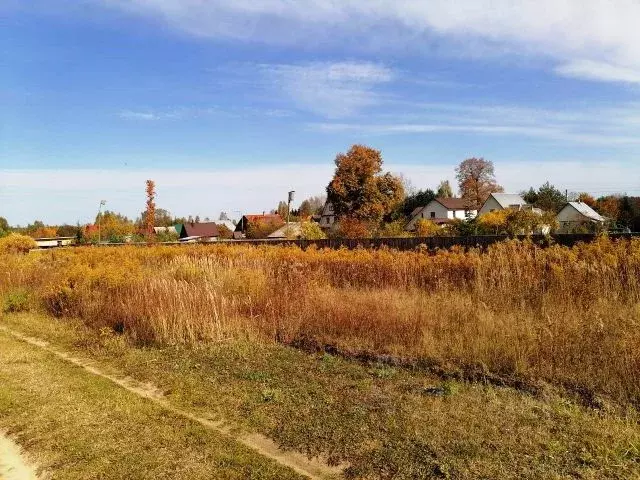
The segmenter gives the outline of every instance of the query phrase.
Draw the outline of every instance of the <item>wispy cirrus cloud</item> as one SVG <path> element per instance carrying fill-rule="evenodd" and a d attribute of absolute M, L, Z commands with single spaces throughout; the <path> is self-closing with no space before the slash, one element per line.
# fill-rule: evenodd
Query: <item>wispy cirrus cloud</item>
<path fill-rule="evenodd" d="M 284 95 L 291 98 L 298 107 L 329 117 L 340 117 L 352 115 L 366 107 L 378 104 L 382 93 L 376 88 L 393 80 L 396 75 L 392 69 L 380 64 L 369 62 L 313 62 L 302 64 L 280 64 L 258 65 L 260 72 Z"/>
<path fill-rule="evenodd" d="M 634 103 L 617 106 L 580 108 L 571 111 L 536 108 L 508 105 L 480 105 L 430 103 L 407 105 L 402 113 L 391 113 L 371 116 L 367 122 L 323 122 L 309 123 L 308 128 L 328 132 L 353 132 L 374 135 L 392 135 L 405 134 L 422 135 L 456 133 L 478 135 L 525 137 L 545 140 L 558 143 L 582 145 L 586 144 L 613 147 L 619 146 L 640 145 L 640 104 Z"/>
<path fill-rule="evenodd" d="M 640 84 L 640 66 L 635 68 L 631 68 L 615 65 L 608 63 L 589 60 L 574 60 L 559 66 L 554 70 L 560 75 L 568 77 L 580 78 L 598 81 L 609 82 L 621 82 L 633 84 Z"/>
<path fill-rule="evenodd" d="M 294 45 L 304 42 L 305 46 L 333 44 L 339 43 L 343 49 L 351 51 L 374 47 L 378 51 L 385 49 L 408 49 L 415 52 L 452 49 L 475 56 L 512 54 L 537 56 L 553 59 L 556 73 L 589 80 L 637 83 L 637 75 L 640 70 L 640 30 L 637 25 L 640 14 L 640 3 L 634 0 L 465 0 L 432 0 L 423 2 L 412 0 L 347 0 L 319 2 L 315 0 L 234 0 L 94 0 L 112 7 L 121 8 L 133 13 L 155 17 L 182 31 L 199 36 Z"/>

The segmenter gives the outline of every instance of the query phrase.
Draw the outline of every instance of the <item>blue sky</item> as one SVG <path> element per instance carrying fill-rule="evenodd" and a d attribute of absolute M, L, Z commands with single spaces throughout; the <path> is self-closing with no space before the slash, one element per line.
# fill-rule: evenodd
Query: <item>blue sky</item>
<path fill-rule="evenodd" d="M 223 210 L 232 215 L 270 210 L 294 188 L 299 198 L 322 193 L 331 176 L 334 156 L 356 142 L 381 149 L 388 169 L 405 175 L 416 188 L 433 187 L 444 177 L 453 181 L 455 165 L 473 155 L 493 160 L 499 182 L 512 192 L 550 180 L 560 188 L 600 195 L 618 192 L 640 194 L 640 5 L 632 1 L 542 0 L 538 1 L 480 0 L 457 1 L 307 0 L 124 0 L 30 1 L 6 0 L 0 3 L 0 214 L 16 225 L 40 219 L 50 223 L 89 221 L 103 198 L 110 208 L 135 217 L 144 207 L 144 179 L 156 180 L 159 206 L 179 215 L 197 214 L 214 218 Z"/>

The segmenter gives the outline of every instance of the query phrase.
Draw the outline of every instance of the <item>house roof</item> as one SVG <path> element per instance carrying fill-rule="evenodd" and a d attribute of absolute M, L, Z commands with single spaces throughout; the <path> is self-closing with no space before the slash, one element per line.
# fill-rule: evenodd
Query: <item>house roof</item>
<path fill-rule="evenodd" d="M 218 226 L 222 226 L 222 225 L 226 227 L 231 231 L 233 231 L 236 229 L 236 225 L 230 220 L 219 220 L 215 222 Z"/>
<path fill-rule="evenodd" d="M 263 222 L 273 222 L 282 223 L 283 221 L 280 215 L 276 213 L 277 214 L 249 214 L 243 216 L 240 222 L 238 222 L 235 228 L 235 231 L 243 231 L 247 229 L 248 223 Z"/>
<path fill-rule="evenodd" d="M 185 223 L 182 230 L 181 237 L 218 237 L 219 233 L 217 225 L 213 222 L 206 222 L 202 223 Z"/>
<path fill-rule="evenodd" d="M 604 222 L 606 219 L 599 214 L 589 206 L 582 202 L 568 202 L 567 206 L 570 206 L 577 210 L 579 213 L 588 218 L 595 221 Z"/>
<path fill-rule="evenodd" d="M 426 207 L 422 206 L 419 206 L 421 207 L 417 207 L 412 211 L 410 216 L 411 218 L 415 216 L 419 213 Z"/>
<path fill-rule="evenodd" d="M 286 238 L 288 237 L 287 233 L 289 233 L 289 236 L 298 237 L 301 235 L 301 222 L 291 222 L 288 224 L 286 224 L 281 227 L 267 236 L 267 238 Z"/>
<path fill-rule="evenodd" d="M 448 197 L 450 198 L 440 197 L 433 199 L 449 210 L 464 210 L 468 209 L 468 202 L 462 198 Z"/>
<path fill-rule="evenodd" d="M 517 194 L 499 193 L 491 193 L 490 196 L 494 198 L 498 202 L 502 208 L 507 208 L 511 205 L 526 205 L 527 203 L 521 196 Z"/>

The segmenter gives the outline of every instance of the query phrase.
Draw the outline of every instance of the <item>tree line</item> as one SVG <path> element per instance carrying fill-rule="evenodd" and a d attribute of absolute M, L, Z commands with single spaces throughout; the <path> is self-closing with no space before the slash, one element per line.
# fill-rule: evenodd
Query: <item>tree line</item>
<path fill-rule="evenodd" d="M 416 188 L 402 175 L 383 171 L 383 159 L 380 151 L 363 145 L 354 145 L 347 152 L 336 155 L 334 174 L 326 188 L 326 195 L 317 195 L 303 200 L 297 208 L 289 209 L 287 202 L 282 201 L 270 212 L 302 224 L 303 235 L 311 239 L 322 238 L 327 235 L 349 237 L 388 236 L 407 236 L 406 225 L 415 209 L 426 205 L 435 198 L 451 198 L 455 194 L 449 180 L 441 180 L 435 188 Z M 438 234 L 462 235 L 490 233 L 506 233 L 530 229 L 544 222 L 548 225 L 553 225 L 555 215 L 569 201 L 583 202 L 608 219 L 608 229 L 640 231 L 640 197 L 618 194 L 595 197 L 585 192 L 563 192 L 548 181 L 539 187 L 519 192 L 526 202 L 544 211 L 544 216 L 534 216 L 529 212 L 498 212 L 480 217 L 456 220 L 443 228 L 426 220 L 418 222 L 416 234 L 422 236 Z M 159 241 L 176 240 L 178 235 L 172 232 L 155 233 L 153 227 L 169 227 L 177 224 L 207 222 L 212 221 L 207 217 L 194 216 L 176 217 L 166 210 L 155 206 L 155 183 L 149 179 L 146 183 L 147 206 L 135 220 L 116 212 L 107 210 L 96 215 L 94 223 L 89 225 L 46 225 L 39 219 L 24 227 L 10 227 L 6 219 L 0 216 L 0 237 L 13 231 L 37 238 L 62 236 L 76 237 L 79 242 L 96 242 L 99 236 L 103 241 L 121 242 L 126 239 L 134 241 L 152 238 Z M 462 160 L 455 170 L 458 192 L 468 210 L 478 210 L 491 193 L 505 191 L 497 181 L 493 163 L 481 157 Z M 338 228 L 325 232 L 311 221 L 321 214 L 326 201 L 330 202 L 338 220 Z M 263 238 L 285 223 L 271 220 L 254 225 L 247 225 L 246 234 L 248 238 Z M 232 238 L 232 231 L 224 225 L 218 225 L 222 238 Z M 221 212 L 218 221 L 230 220 L 225 212 Z"/>

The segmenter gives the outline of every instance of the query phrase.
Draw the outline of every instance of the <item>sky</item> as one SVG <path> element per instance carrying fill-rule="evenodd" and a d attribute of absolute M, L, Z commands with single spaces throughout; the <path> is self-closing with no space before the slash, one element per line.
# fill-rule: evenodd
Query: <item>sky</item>
<path fill-rule="evenodd" d="M 455 183 L 455 166 L 468 157 L 483 157 L 494 162 L 497 180 L 511 193 L 549 181 L 562 190 L 587 191 L 597 196 L 617 193 L 640 194 L 640 2 L 633 0 L 429 0 L 35 0 L 0 0 L 0 214 L 12 224 L 24 225 L 38 219 L 50 224 L 91 222 L 102 199 L 108 208 L 135 218 L 144 208 L 146 178 L 156 181 L 157 206 L 178 215 L 216 218 L 222 210 L 232 217 L 274 209 L 290 190 L 296 190 L 296 204 L 308 196 L 322 194 L 332 175 L 336 154 L 359 142 L 381 150 L 385 169 L 406 176 L 415 188 L 435 188 L 443 178 Z"/>

